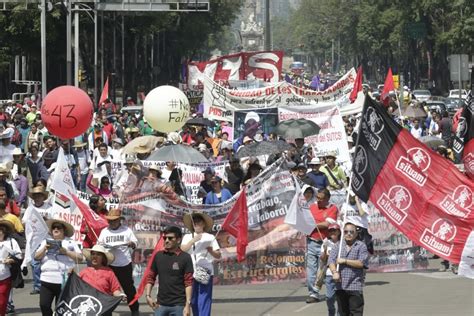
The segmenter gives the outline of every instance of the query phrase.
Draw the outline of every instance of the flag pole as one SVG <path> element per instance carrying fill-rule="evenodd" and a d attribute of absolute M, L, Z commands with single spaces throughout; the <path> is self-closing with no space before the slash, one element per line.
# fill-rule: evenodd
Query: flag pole
<path fill-rule="evenodd" d="M 337 259 L 341 258 L 342 247 L 343 249 L 343 244 L 345 244 L 343 230 L 344 230 L 345 214 L 341 214 L 342 216 L 342 224 L 340 228 L 341 232 L 341 236 L 340 245 L 339 247 Z M 357 138 L 354 147 L 356 152 L 359 143 L 362 127 L 362 124 L 363 116 L 362 114 L 360 120 L 359 124 L 359 128 L 357 132 Z M 351 189 L 352 181 L 352 171 L 351 169 L 351 174 L 349 178 L 348 189 L 347 191 Z M 364 106 L 362 112 L 363 114 L 365 107 L 366 98 L 370 96 L 366 95 L 365 94 L 364 102 Z M 346 200 L 345 203 L 347 204 L 349 200 L 349 192 L 347 192 Z M 339 264 L 336 264 L 336 271 L 339 271 Z"/>

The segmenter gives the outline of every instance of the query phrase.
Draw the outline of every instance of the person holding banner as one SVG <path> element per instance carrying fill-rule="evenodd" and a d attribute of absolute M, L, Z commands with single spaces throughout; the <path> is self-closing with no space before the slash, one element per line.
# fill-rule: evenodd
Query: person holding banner
<path fill-rule="evenodd" d="M 209 274 L 209 279 L 200 282 L 198 278 L 194 277 L 191 304 L 194 316 L 211 316 L 212 295 L 214 270 L 213 265 L 213 260 L 221 258 L 220 248 L 215 236 L 209 233 L 213 226 L 213 220 L 207 214 L 201 213 L 193 213 L 192 215 L 188 213 L 184 215 L 183 221 L 185 225 L 192 233 L 184 235 L 181 246 L 181 250 L 190 254 L 192 258 L 195 273 L 199 270 L 205 270 L 205 273 Z"/>
<path fill-rule="evenodd" d="M 330 191 L 343 189 L 347 183 L 347 177 L 342 167 L 336 163 L 337 156 L 335 151 L 331 151 L 326 156 L 326 163 L 320 170 L 325 173 L 328 179 L 329 183 L 329 187 Z"/>
<path fill-rule="evenodd" d="M 40 300 L 40 307 L 43 316 L 53 316 L 52 304 L 53 300 L 57 301 L 61 292 L 62 285 L 66 282 L 67 274 L 72 271 L 76 263 L 81 262 L 83 258 L 82 254 L 76 242 L 69 238 L 74 235 L 74 229 L 72 225 L 64 221 L 57 219 L 51 219 L 46 222 L 48 226 L 50 235 L 47 239 L 42 242 L 35 254 L 35 260 L 41 261 L 41 277 Z"/>
<path fill-rule="evenodd" d="M 126 295 L 122 291 L 118 280 L 111 268 L 108 265 L 112 263 L 115 259 L 112 253 L 108 251 L 101 245 L 96 245 L 90 249 L 84 249 L 83 254 L 87 261 L 91 263 L 91 266 L 84 269 L 79 273 L 79 277 L 88 284 L 103 293 L 126 299 Z M 112 312 L 108 312 L 101 315 L 105 316 L 112 316 Z"/>
<path fill-rule="evenodd" d="M 101 217 L 105 219 L 108 212 L 106 206 L 106 202 L 105 198 L 100 195 L 95 194 L 90 196 L 89 203 L 89 208 L 96 213 Z M 91 230 L 89 228 L 85 219 L 83 219 L 80 230 L 81 234 L 85 235 L 83 242 L 83 248 L 90 248 L 94 246 L 98 236 L 93 235 L 96 234 Z"/>
<path fill-rule="evenodd" d="M 331 195 L 328 189 L 320 189 L 316 196 L 317 202 L 313 204 L 309 207 L 316 224 L 316 227 L 311 234 L 307 236 L 306 266 L 307 284 L 309 292 L 309 296 L 305 303 L 313 303 L 321 301 L 319 290 L 316 285 L 317 272 L 319 268 L 319 261 L 321 254 L 321 248 L 323 241 L 328 235 L 328 228 L 329 224 L 328 220 L 331 219 L 335 222 L 337 219 L 338 208 L 333 204 L 329 203 Z"/>
<path fill-rule="evenodd" d="M 98 239 L 98 244 L 100 244 L 111 249 L 111 253 L 114 255 L 115 259 L 113 263 L 109 265 L 118 279 L 127 297 L 128 302 L 132 301 L 136 293 L 136 290 L 134 285 L 132 271 L 133 273 L 131 253 L 130 249 L 135 249 L 138 241 L 131 228 L 123 225 L 121 221 L 124 218 L 119 209 L 111 209 L 105 217 L 108 221 L 109 226 L 102 230 Z M 131 314 L 133 316 L 139 315 L 139 303 L 136 302 L 130 306 Z"/>
<path fill-rule="evenodd" d="M 331 251 L 329 258 L 329 268 L 333 276 L 334 281 L 336 281 L 336 299 L 340 316 L 356 316 L 363 315 L 364 304 L 363 289 L 365 278 L 365 270 L 368 266 L 368 252 L 365 244 L 357 239 L 357 226 L 349 222 L 344 225 L 344 241 L 337 244 Z M 340 245 L 344 245 L 340 251 L 339 252 Z"/>

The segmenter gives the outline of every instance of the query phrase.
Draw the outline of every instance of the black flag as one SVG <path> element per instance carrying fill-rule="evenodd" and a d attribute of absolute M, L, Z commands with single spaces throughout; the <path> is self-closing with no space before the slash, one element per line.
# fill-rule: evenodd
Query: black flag
<path fill-rule="evenodd" d="M 112 312 L 121 301 L 121 297 L 114 297 L 101 292 L 91 286 L 78 277 L 75 273 L 71 273 L 63 290 L 58 301 L 59 301 L 56 308 L 56 315 L 69 316 L 74 316 L 78 315 L 85 316 L 98 316 L 103 314 Z"/>

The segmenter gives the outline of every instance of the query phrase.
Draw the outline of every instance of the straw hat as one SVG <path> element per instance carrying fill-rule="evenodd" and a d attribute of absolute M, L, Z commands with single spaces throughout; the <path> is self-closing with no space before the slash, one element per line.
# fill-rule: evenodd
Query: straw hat
<path fill-rule="evenodd" d="M 73 147 L 74 148 L 78 148 L 83 147 L 87 145 L 88 144 L 80 140 L 75 140 Z"/>
<path fill-rule="evenodd" d="M 243 144 L 245 144 L 245 143 L 253 141 L 253 139 L 248 136 L 245 136 L 243 139 Z"/>
<path fill-rule="evenodd" d="M 139 128 L 137 127 L 131 127 L 129 132 L 132 133 L 138 133 L 139 132 Z"/>
<path fill-rule="evenodd" d="M 135 147 L 134 150 L 135 152 L 139 154 L 143 154 L 148 153 L 152 151 L 152 148 L 151 148 L 146 145 L 141 144 L 141 145 Z"/>
<path fill-rule="evenodd" d="M 0 219 L 0 226 L 2 226 L 6 228 L 7 230 L 7 234 L 10 234 L 14 232 L 15 230 L 14 226 L 10 221 L 2 219 Z"/>
<path fill-rule="evenodd" d="M 106 258 L 106 263 L 103 265 L 108 265 L 112 263 L 114 260 L 115 259 L 113 254 L 105 249 L 106 248 L 101 245 L 96 244 L 91 248 L 83 249 L 83 253 L 87 261 L 90 261 L 91 259 L 91 253 L 92 251 L 102 253 L 104 254 Z"/>
<path fill-rule="evenodd" d="M 15 156 L 22 155 L 24 154 L 22 150 L 19 148 L 17 147 L 16 146 L 12 152 L 12 155 Z"/>
<path fill-rule="evenodd" d="M 74 234 L 74 227 L 70 224 L 62 220 L 58 219 L 50 219 L 46 221 L 46 223 L 50 232 L 52 231 L 52 226 L 56 223 L 58 223 L 64 226 L 64 235 L 67 237 L 72 237 Z"/>
<path fill-rule="evenodd" d="M 323 161 L 322 157 L 315 157 L 307 164 L 310 165 L 321 165 L 325 164 L 324 159 Z"/>
<path fill-rule="evenodd" d="M 213 223 L 213 221 L 211 217 L 204 213 L 200 213 L 196 212 L 191 214 L 189 213 L 185 214 L 183 218 L 183 222 L 186 228 L 187 228 L 192 232 L 194 232 L 193 221 L 196 218 L 202 218 L 205 223 L 204 232 L 208 232 L 212 229 Z"/>
<path fill-rule="evenodd" d="M 326 157 L 335 157 L 333 158 L 337 159 L 337 152 L 335 151 L 329 151 L 326 155 Z"/>
<path fill-rule="evenodd" d="M 29 196 L 32 197 L 33 197 L 34 194 L 42 194 L 46 200 L 49 194 L 45 189 L 43 186 L 36 186 L 29 192 Z"/>
<path fill-rule="evenodd" d="M 113 220 L 120 219 L 124 219 L 124 218 L 121 213 L 121 210 L 116 208 L 112 208 L 105 217 L 106 219 L 111 221 Z"/>
<path fill-rule="evenodd" d="M 158 165 L 152 165 L 148 167 L 149 170 L 153 170 L 161 172 L 161 170 Z"/>
<path fill-rule="evenodd" d="M 6 164 L 0 164 L 0 174 L 7 174 L 11 171 L 10 170 Z"/>

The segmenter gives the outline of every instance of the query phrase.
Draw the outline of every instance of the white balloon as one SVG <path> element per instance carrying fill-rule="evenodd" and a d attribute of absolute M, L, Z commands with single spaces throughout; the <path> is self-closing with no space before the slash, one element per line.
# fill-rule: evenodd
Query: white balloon
<path fill-rule="evenodd" d="M 176 87 L 165 85 L 156 88 L 149 92 L 144 101 L 144 105 L 143 109 L 145 118 L 153 129 L 166 133 L 178 130 L 184 125 L 188 118 L 190 113 L 190 108 L 189 101 L 184 93 Z"/>

